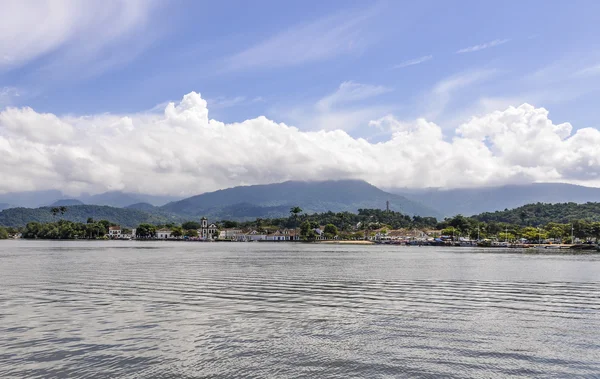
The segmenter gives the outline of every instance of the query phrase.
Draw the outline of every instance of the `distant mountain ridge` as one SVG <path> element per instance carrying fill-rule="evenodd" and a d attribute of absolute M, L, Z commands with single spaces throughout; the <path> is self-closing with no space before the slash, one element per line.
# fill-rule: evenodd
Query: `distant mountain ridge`
<path fill-rule="evenodd" d="M 235 187 L 194 196 L 164 205 L 159 209 L 172 213 L 191 216 L 211 215 L 216 218 L 223 218 L 226 214 L 237 220 L 261 217 L 287 217 L 291 206 L 300 206 L 305 213 L 350 211 L 354 212 L 362 208 L 370 208 L 385 209 L 388 200 L 391 208 L 389 209 L 411 215 L 432 216 L 440 216 L 437 211 L 418 202 L 410 200 L 402 196 L 388 193 L 364 181 L 358 180 L 330 180 L 309 182 L 297 181 L 291 181 L 272 184 Z"/>
<path fill-rule="evenodd" d="M 76 205 L 68 207 L 66 213 L 56 216 L 51 213 L 51 207 L 31 208 L 11 208 L 0 211 L 0 225 L 11 227 L 23 226 L 30 222 L 37 222 L 44 223 L 57 221 L 61 219 L 77 222 L 85 223 L 90 217 L 96 220 L 107 220 L 118 224 L 124 227 L 135 227 L 141 223 L 163 224 L 166 223 L 179 223 L 187 220 L 179 216 L 162 213 L 151 213 L 133 209 L 129 209 L 105 206 L 89 205 Z"/>
<path fill-rule="evenodd" d="M 65 199 L 61 200 L 58 200 L 51 204 L 50 205 L 51 207 L 64 206 L 84 205 L 84 203 L 79 200 L 75 199 Z"/>
<path fill-rule="evenodd" d="M 138 203 L 148 203 L 154 206 L 160 206 L 173 201 L 179 200 L 181 197 L 131 193 L 116 191 L 111 191 L 93 195 L 86 194 L 76 197 L 68 197 L 61 192 L 56 190 L 50 190 L 48 191 L 29 191 L 0 194 L 0 204 L 6 204 L 7 206 L 1 209 L 6 209 L 10 207 L 19 207 L 34 208 L 57 204 L 69 205 L 66 201 L 71 202 L 71 205 L 76 205 L 75 201 L 81 202 L 77 205 L 85 204 L 90 205 L 103 205 L 115 207 L 124 207 Z"/>
<path fill-rule="evenodd" d="M 560 183 L 543 183 L 524 185 L 510 185 L 494 187 L 458 189 L 394 189 L 387 192 L 361 180 L 331 180 L 315 182 L 291 181 L 272 184 L 235 187 L 202 194 L 180 200 L 174 197 L 137 194 L 115 191 L 94 195 L 83 195 L 79 198 L 68 198 L 58 191 L 39 191 L 12 193 L 0 195 L 0 210 L 15 207 L 35 208 L 49 205 L 58 206 L 63 205 L 70 206 L 86 204 L 111 206 L 136 210 L 168 218 L 174 216 L 192 219 L 204 216 L 214 219 L 246 220 L 256 218 L 288 217 L 290 207 L 298 205 L 307 213 L 348 211 L 355 212 L 361 208 L 372 208 L 385 209 L 386 201 L 390 201 L 390 209 L 411 215 L 432 216 L 439 218 L 461 214 L 467 216 L 500 210 L 516 208 L 530 203 L 600 202 L 600 188 L 587 187 Z"/>
<path fill-rule="evenodd" d="M 45 190 L 43 191 L 33 191 L 13 192 L 2 194 L 0 194 L 0 203 L 10 204 L 11 207 L 27 207 L 31 208 L 45 206 L 65 197 L 62 192 L 55 190 Z"/>
<path fill-rule="evenodd" d="M 15 207 L 13 205 L 6 203 L 0 203 L 0 211 L 6 209 Z"/>
<path fill-rule="evenodd" d="M 600 202 L 600 188 L 588 187 L 562 183 L 534 183 L 525 185 L 510 185 L 494 187 L 454 189 L 392 189 L 391 192 L 402 195 L 409 199 L 420 202 L 439 211 L 443 215 L 448 217 L 460 214 L 467 216 L 483 213 L 515 208 L 532 203 L 564 203 L 571 202 L 580 204 L 590 202 Z"/>
<path fill-rule="evenodd" d="M 288 217 L 291 206 L 300 206 L 304 213 L 338 212 L 345 211 L 355 212 L 359 209 L 385 209 L 388 200 L 391 210 L 398 211 L 409 215 L 438 216 L 436 211 L 398 195 L 387 193 L 364 181 L 352 180 L 340 180 L 338 181 L 304 182 L 288 182 L 265 185 L 238 187 L 207 193 L 167 204 L 161 207 L 155 207 L 147 203 L 138 203 L 129 205 L 125 208 L 93 205 L 77 205 L 69 206 L 66 213 L 59 217 L 76 222 L 85 222 L 88 217 L 107 220 L 129 226 L 145 222 L 158 223 L 197 220 L 201 217 L 207 217 L 213 220 L 251 220 L 257 218 L 273 218 Z M 11 226 L 21 226 L 31 221 L 46 222 L 57 220 L 50 211 L 50 207 L 34 208 L 13 208 L 0 212 L 0 225 Z"/>

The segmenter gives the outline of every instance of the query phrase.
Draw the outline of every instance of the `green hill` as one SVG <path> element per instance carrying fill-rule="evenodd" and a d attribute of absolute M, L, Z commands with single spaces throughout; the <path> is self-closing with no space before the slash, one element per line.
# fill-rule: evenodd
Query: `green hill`
<path fill-rule="evenodd" d="M 411 215 L 430 216 L 439 216 L 438 212 L 419 203 L 398 195 L 387 193 L 364 181 L 356 180 L 331 180 L 318 182 L 289 181 L 282 183 L 263 185 L 243 186 L 202 194 L 164 205 L 160 209 L 168 212 L 192 217 L 209 216 L 219 219 L 229 218 L 236 219 L 247 219 L 259 217 L 288 217 L 290 206 L 300 206 L 305 213 L 336 212 L 348 211 L 355 212 L 359 209 L 385 209 L 388 200 L 391 208 L 389 209 Z"/>
<path fill-rule="evenodd" d="M 150 212 L 154 211 L 157 208 L 151 204 L 143 202 L 139 202 L 141 203 L 137 203 L 129 205 L 124 208 L 128 209 L 132 209 Z"/>
<path fill-rule="evenodd" d="M 474 219 L 485 222 L 502 222 L 527 226 L 533 226 L 544 225 L 550 222 L 561 223 L 569 223 L 576 220 L 600 221 L 600 203 L 593 203 L 589 202 L 584 204 L 568 203 L 551 204 L 541 203 L 530 204 L 513 209 L 493 212 L 487 212 L 473 216 Z"/>
<path fill-rule="evenodd" d="M 50 207 L 67 206 L 84 205 L 84 203 L 79 200 L 75 199 L 62 199 L 56 201 L 50 205 L 49 204 Z"/>
<path fill-rule="evenodd" d="M 141 223 L 163 224 L 169 222 L 178 223 L 185 220 L 181 217 L 164 213 L 151 213 L 139 210 L 118 208 L 106 206 L 88 205 L 77 205 L 67 207 L 67 211 L 62 215 L 53 216 L 50 207 L 32 208 L 16 208 L 6 209 L 0 212 L 0 225 L 11 227 L 23 226 L 30 222 L 37 222 L 44 223 L 56 221 L 60 219 L 76 222 L 86 222 L 88 218 L 92 218 L 96 220 L 107 220 L 125 227 L 135 227 Z"/>

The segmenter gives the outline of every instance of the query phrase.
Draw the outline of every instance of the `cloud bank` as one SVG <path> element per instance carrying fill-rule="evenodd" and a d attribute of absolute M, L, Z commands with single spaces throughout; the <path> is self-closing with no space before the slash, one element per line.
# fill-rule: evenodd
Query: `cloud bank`
<path fill-rule="evenodd" d="M 421 187 L 425 186 L 456 187 L 539 181 L 573 181 L 595 183 L 600 173 L 600 131 L 592 128 L 581 129 L 574 133 L 569 123 L 555 125 L 548 117 L 548 110 L 525 104 L 473 118 L 445 137 L 440 126 L 422 119 L 406 123 L 389 116 L 371 122 L 371 126 L 389 132 L 389 140 L 375 144 L 352 136 L 341 130 L 307 132 L 262 117 L 229 124 L 209 119 L 206 101 L 192 91 L 178 103 L 168 103 L 163 114 L 145 113 L 126 115 L 97 115 L 76 117 L 39 113 L 30 108 L 8 108 L 0 113 L 0 192 L 49 189 L 59 189 L 71 194 L 117 190 L 157 194 L 190 195 L 237 185 L 276 182 L 292 179 L 319 180 L 335 178 L 359 178 L 384 187 Z"/>

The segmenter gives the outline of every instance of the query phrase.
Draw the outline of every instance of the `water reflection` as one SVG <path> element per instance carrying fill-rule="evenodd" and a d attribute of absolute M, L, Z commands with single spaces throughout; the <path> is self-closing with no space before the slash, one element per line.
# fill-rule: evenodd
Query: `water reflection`
<path fill-rule="evenodd" d="M 598 277 L 600 257 L 596 255 L 529 255 L 501 252 L 477 252 L 455 249 L 267 244 L 138 243 L 134 242 L 106 243 L 11 241 L 0 243 L 0 377 L 159 377 L 163 378 L 238 377 L 463 377 L 592 376 L 600 372 L 600 302 Z"/>

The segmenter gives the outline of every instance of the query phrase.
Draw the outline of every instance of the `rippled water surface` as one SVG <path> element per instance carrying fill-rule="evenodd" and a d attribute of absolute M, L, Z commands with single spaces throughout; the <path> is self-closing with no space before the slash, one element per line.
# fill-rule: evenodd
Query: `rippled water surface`
<path fill-rule="evenodd" d="M 263 377 L 274 378 L 519 377 L 600 377 L 600 255 L 528 254 L 513 252 L 415 247 L 353 246 L 255 243 L 79 242 L 0 241 L 0 378 L 74 378 L 78 377 L 201 378 Z"/>

